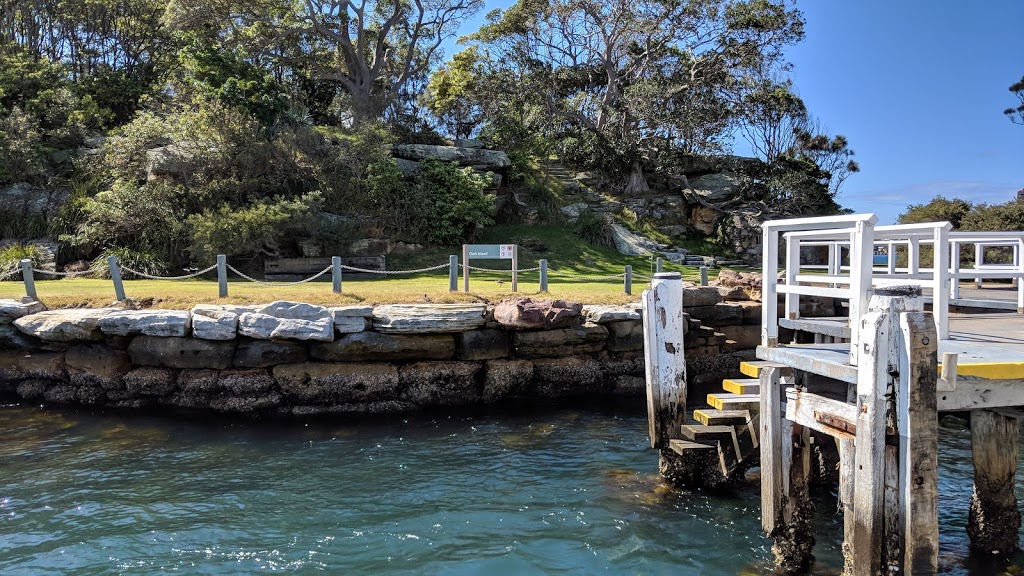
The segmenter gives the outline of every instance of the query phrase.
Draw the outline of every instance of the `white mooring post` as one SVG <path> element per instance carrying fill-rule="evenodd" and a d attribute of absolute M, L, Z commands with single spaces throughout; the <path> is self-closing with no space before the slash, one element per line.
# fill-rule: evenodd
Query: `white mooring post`
<path fill-rule="evenodd" d="M 34 300 L 38 300 L 35 286 L 31 260 L 29 259 L 22 259 L 20 262 L 21 266 L 26 295 Z"/>
<path fill-rule="evenodd" d="M 655 274 L 651 287 L 643 292 L 642 299 L 647 399 L 648 403 L 649 431 L 652 448 L 667 448 L 669 440 L 681 437 L 681 426 L 684 422 L 686 411 L 686 381 L 683 342 L 683 282 L 680 272 Z"/>

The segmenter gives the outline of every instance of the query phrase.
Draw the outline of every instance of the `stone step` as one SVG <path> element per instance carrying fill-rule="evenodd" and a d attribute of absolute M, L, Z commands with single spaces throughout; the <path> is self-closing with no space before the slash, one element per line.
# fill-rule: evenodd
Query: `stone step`
<path fill-rule="evenodd" d="M 707 403 L 714 408 L 721 410 L 745 410 L 758 411 L 760 406 L 760 398 L 759 394 L 711 393 L 707 395 Z"/>
<path fill-rule="evenodd" d="M 736 394 L 759 394 L 759 379 L 725 379 L 723 382 L 723 390 Z"/>
<path fill-rule="evenodd" d="M 724 425 L 745 425 L 751 418 L 751 412 L 747 410 L 721 410 L 710 408 L 698 409 L 694 411 L 693 416 L 696 421 L 707 426 Z"/>
<path fill-rule="evenodd" d="M 770 367 L 786 368 L 785 365 L 772 362 L 762 361 L 742 361 L 739 368 L 741 373 L 751 378 L 759 378 L 761 370 Z"/>

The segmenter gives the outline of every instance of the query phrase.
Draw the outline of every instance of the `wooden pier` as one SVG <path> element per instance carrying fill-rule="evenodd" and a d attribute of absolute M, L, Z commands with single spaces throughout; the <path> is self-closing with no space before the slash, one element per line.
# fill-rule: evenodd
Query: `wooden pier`
<path fill-rule="evenodd" d="M 749 378 L 724 381 L 725 394 L 708 395 L 709 407 L 687 412 L 685 374 L 671 367 L 682 365 L 682 349 L 649 345 L 673 340 L 670 323 L 658 320 L 676 315 L 676 277 L 658 275 L 645 297 L 645 327 L 650 333 L 647 355 L 652 444 L 661 450 L 661 472 L 678 483 L 717 484 L 758 463 L 761 467 L 762 527 L 773 540 L 777 567 L 788 574 L 806 571 L 813 561 L 811 475 L 824 451 L 838 456 L 839 493 L 844 520 L 845 574 L 935 574 L 938 568 L 938 413 L 961 412 L 970 414 L 975 486 L 967 529 L 973 554 L 1003 556 L 1017 551 L 1021 520 L 1013 488 L 1017 465 L 1020 409 L 1024 404 L 1024 317 L 1017 306 L 1006 313 L 952 314 L 961 277 L 1014 279 L 1013 305 L 1019 297 L 1022 278 L 1020 232 L 1003 239 L 993 234 L 978 238 L 951 232 L 947 223 L 876 228 L 873 214 L 769 222 L 765 224 L 762 344 L 757 350 L 758 360 L 741 367 Z M 979 252 L 992 245 L 1013 247 L 1013 265 L 971 267 L 960 262 L 961 245 L 977 241 Z M 800 298 L 840 297 L 850 303 L 848 319 L 800 318 Z M 879 244 L 907 246 L 909 263 L 900 270 L 891 261 L 879 270 L 870 257 Z M 806 270 L 801 243 L 811 246 L 828 245 L 830 261 L 825 274 Z M 814 336 L 805 344 L 779 342 L 779 326 Z M 922 244 L 933 247 L 924 259 L 919 251 Z"/>

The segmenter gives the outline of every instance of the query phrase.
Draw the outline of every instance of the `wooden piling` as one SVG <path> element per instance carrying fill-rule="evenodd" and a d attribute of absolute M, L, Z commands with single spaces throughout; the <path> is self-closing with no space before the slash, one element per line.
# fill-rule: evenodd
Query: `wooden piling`
<path fill-rule="evenodd" d="M 1019 424 L 1018 419 L 988 410 L 971 410 L 971 437 L 975 481 L 967 528 L 972 553 L 987 556 L 1003 556 L 1011 554 L 1019 549 L 1018 536 L 1021 524 L 1021 517 L 1014 492 L 1015 476 L 1018 460 Z"/>
<path fill-rule="evenodd" d="M 681 275 L 676 272 L 655 274 L 650 289 L 644 291 L 642 297 L 645 352 L 646 387 L 647 393 L 650 436 L 653 448 L 668 448 L 668 440 L 682 437 L 680 429 L 685 420 L 686 408 L 686 381 L 683 342 L 683 285 Z"/>

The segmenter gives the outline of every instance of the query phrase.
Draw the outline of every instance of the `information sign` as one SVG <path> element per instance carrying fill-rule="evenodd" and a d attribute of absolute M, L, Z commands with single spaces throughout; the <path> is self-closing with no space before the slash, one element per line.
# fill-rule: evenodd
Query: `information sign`
<path fill-rule="evenodd" d="M 517 293 L 518 267 L 518 254 L 517 245 L 513 244 L 477 245 L 463 244 L 463 290 L 469 292 L 469 261 L 475 259 L 491 259 L 512 260 L 512 265 L 511 271 L 512 279 L 512 291 Z"/>

